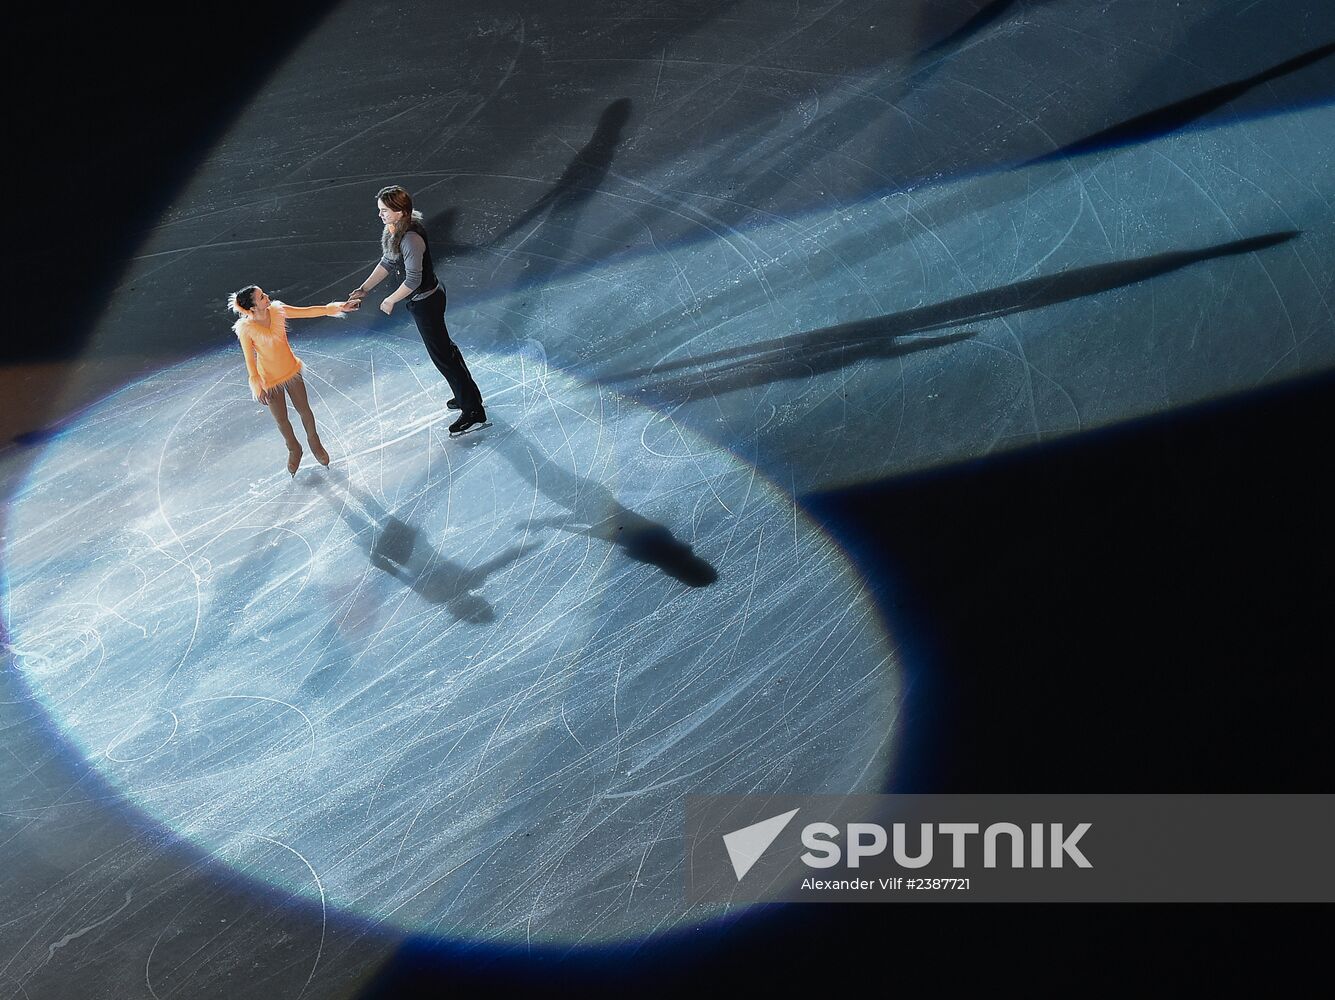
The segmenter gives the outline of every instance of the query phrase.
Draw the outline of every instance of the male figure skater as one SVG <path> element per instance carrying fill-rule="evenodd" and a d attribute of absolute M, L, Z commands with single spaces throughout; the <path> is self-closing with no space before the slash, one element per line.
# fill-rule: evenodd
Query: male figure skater
<path fill-rule="evenodd" d="M 399 287 L 382 301 L 380 309 L 388 316 L 397 302 L 407 299 L 407 306 L 432 361 L 447 381 L 454 395 L 447 403 L 450 408 L 461 410 L 461 416 L 449 426 L 450 435 L 457 435 L 487 424 L 482 397 L 457 346 L 451 340 L 445 323 L 446 295 L 444 287 L 435 274 L 426 230 L 408 192 L 399 185 L 383 187 L 377 194 L 377 205 L 382 225 L 382 257 L 367 279 L 349 294 L 349 301 L 357 302 L 391 273 L 399 279 Z"/>

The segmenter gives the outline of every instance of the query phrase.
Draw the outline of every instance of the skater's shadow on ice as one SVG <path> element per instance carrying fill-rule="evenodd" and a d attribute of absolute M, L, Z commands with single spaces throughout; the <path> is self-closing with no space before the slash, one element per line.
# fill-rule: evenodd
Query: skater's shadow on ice
<path fill-rule="evenodd" d="M 614 101 L 603 110 L 593 135 L 587 143 L 577 151 L 553 186 L 498 233 L 477 244 L 461 242 L 455 235 L 459 220 L 458 208 L 450 207 L 430 218 L 428 224 L 432 237 L 434 255 L 443 259 L 463 257 L 485 251 L 493 251 L 531 223 L 546 215 L 539 227 L 551 225 L 560 228 L 573 222 L 569 217 L 602 187 L 620 145 L 633 108 L 631 99 L 624 97 Z M 564 248 L 554 255 L 546 245 L 543 254 L 534 259 L 554 267 L 567 262 Z M 513 253 L 517 248 L 497 252 Z M 534 280 L 531 273 L 527 279 L 530 283 Z"/>
<path fill-rule="evenodd" d="M 386 512 L 373 497 L 353 486 L 341 471 L 332 470 L 315 480 L 315 487 L 328 501 L 353 532 L 355 540 L 373 567 L 401 581 L 426 600 L 445 607 L 456 620 L 476 624 L 490 624 L 497 617 L 492 606 L 478 591 L 492 574 L 520 558 L 535 546 L 516 545 L 477 567 L 465 567 L 437 551 L 423 538 L 419 529 Z"/>
<path fill-rule="evenodd" d="M 976 336 L 978 331 L 961 331 L 930 337 L 912 335 L 958 325 L 983 322 L 1104 293 L 1217 258 L 1257 252 L 1285 243 L 1300 234 L 1292 229 L 1186 251 L 1175 251 L 1062 271 L 904 311 L 668 361 L 609 375 L 610 382 L 641 381 L 633 388 L 637 394 L 671 402 L 684 402 L 843 369 L 864 360 L 895 357 L 946 346 Z"/>
<path fill-rule="evenodd" d="M 529 527 L 549 527 L 615 544 L 630 559 L 654 566 L 670 577 L 693 587 L 705 587 L 715 582 L 720 574 L 712 564 L 695 554 L 691 545 L 677 538 L 670 529 L 639 514 L 617 501 L 609 489 L 591 477 L 579 475 L 567 469 L 513 427 L 493 419 L 496 433 L 489 436 L 488 442 L 534 489 L 571 513 L 569 517 L 552 517 L 530 522 Z"/>

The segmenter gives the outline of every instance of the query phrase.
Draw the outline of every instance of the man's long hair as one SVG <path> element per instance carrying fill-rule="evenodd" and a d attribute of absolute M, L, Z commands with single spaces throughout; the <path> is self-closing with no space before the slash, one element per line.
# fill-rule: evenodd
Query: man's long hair
<path fill-rule="evenodd" d="M 401 256 L 401 240 L 412 222 L 422 222 L 422 214 L 414 209 L 411 195 L 402 186 L 392 185 L 382 188 L 377 194 L 377 199 L 390 209 L 404 214 L 398 222 L 385 227 L 382 233 L 382 253 L 393 260 Z"/>

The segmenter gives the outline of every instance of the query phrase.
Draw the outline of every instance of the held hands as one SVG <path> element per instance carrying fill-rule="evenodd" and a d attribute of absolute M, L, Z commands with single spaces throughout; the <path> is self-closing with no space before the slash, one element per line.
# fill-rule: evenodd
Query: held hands
<path fill-rule="evenodd" d="M 350 299 L 339 304 L 339 308 L 340 312 L 345 313 L 353 312 L 358 310 L 360 305 L 360 300 L 354 300 Z"/>
<path fill-rule="evenodd" d="M 366 289 L 359 286 L 349 293 L 347 301 L 343 304 L 342 309 L 345 312 L 350 312 L 355 310 L 359 307 L 361 300 L 366 296 Z M 379 307 L 382 312 L 387 315 L 391 315 L 394 307 L 395 303 L 388 301 L 382 301 Z"/>

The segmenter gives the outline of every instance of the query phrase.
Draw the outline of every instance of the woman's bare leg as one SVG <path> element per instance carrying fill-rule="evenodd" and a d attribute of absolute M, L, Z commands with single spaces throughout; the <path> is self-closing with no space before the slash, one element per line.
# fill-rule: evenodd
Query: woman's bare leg
<path fill-rule="evenodd" d="M 309 403 L 307 390 L 301 378 L 296 378 L 286 386 L 296 409 L 301 419 L 313 454 L 322 465 L 328 466 L 330 461 L 328 454 L 319 438 L 313 413 Z"/>
<path fill-rule="evenodd" d="M 300 464 L 302 450 L 292 427 L 288 414 L 284 388 L 276 387 L 268 391 L 268 407 L 287 445 L 289 456 L 287 467 L 290 474 L 294 476 Z"/>

